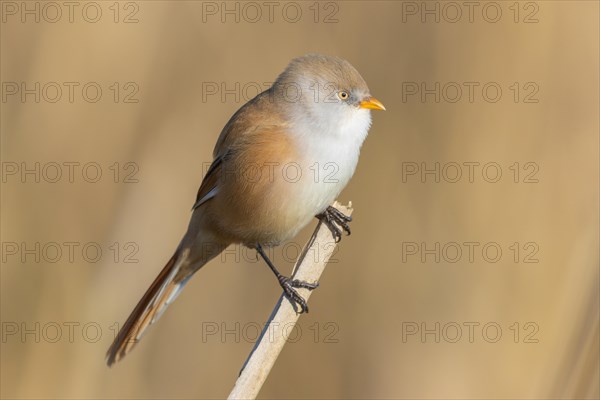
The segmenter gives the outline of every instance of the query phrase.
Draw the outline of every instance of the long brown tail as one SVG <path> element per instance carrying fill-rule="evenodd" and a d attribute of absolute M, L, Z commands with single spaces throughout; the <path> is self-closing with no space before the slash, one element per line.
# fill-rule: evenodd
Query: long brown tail
<path fill-rule="evenodd" d="M 174 301 L 177 296 L 181 291 L 187 281 L 200 266 L 191 270 L 187 273 L 180 272 L 189 252 L 180 248 L 174 254 L 138 303 L 129 317 L 119 332 L 106 354 L 108 367 L 121 359 L 128 354 L 141 338 L 148 327 L 158 320 L 169 304 Z"/>

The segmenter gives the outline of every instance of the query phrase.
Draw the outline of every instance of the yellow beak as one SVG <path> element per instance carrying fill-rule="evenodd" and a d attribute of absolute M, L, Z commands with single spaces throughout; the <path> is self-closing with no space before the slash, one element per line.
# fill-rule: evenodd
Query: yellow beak
<path fill-rule="evenodd" d="M 359 103 L 360 108 L 370 109 L 377 110 L 386 110 L 386 109 L 382 103 L 378 100 L 373 97 L 369 97 Z"/>

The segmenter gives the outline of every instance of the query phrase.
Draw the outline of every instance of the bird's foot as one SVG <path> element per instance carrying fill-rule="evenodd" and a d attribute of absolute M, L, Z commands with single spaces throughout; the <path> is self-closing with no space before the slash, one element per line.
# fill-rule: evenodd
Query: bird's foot
<path fill-rule="evenodd" d="M 319 220 L 326 224 L 331 231 L 333 235 L 334 239 L 336 243 L 340 241 L 342 237 L 342 228 L 346 233 L 348 235 L 352 234 L 348 223 L 352 221 L 351 217 L 346 215 L 334 207 L 328 206 L 326 210 L 320 214 L 316 216 Z M 341 226 L 341 230 L 339 226 Z"/>
<path fill-rule="evenodd" d="M 311 283 L 304 281 L 293 279 L 280 275 L 278 278 L 280 284 L 283 289 L 285 294 L 292 303 L 294 307 L 298 306 L 300 310 L 300 313 L 308 313 L 309 311 L 306 301 L 294 288 L 305 288 L 309 290 L 313 290 L 320 285 L 317 283 Z"/>

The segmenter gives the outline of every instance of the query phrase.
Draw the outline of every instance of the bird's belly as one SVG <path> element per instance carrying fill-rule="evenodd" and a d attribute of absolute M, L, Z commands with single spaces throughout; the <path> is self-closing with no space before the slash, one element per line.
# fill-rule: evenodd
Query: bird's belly
<path fill-rule="evenodd" d="M 275 245 L 293 237 L 315 217 L 334 201 L 353 175 L 358 159 L 358 148 L 330 148 L 326 142 L 319 148 L 305 152 L 303 157 L 288 153 L 276 157 L 272 151 L 268 162 L 260 162 L 236 167 L 236 171 L 243 171 L 236 180 L 230 180 L 220 187 L 219 192 L 212 201 L 213 215 L 218 216 L 214 221 L 222 232 L 226 232 L 230 241 L 252 246 L 258 243 L 265 245 Z"/>
<path fill-rule="evenodd" d="M 269 171 L 268 177 L 246 185 L 240 185 L 235 191 L 222 190 L 211 203 L 221 208 L 215 214 L 220 216 L 215 222 L 220 226 L 220 231 L 226 231 L 231 241 L 242 243 L 251 247 L 258 243 L 265 245 L 275 245 L 292 238 L 318 214 L 334 201 L 349 179 L 348 174 L 336 176 L 338 166 L 323 169 L 323 165 L 311 163 L 293 161 L 279 166 Z"/>
<path fill-rule="evenodd" d="M 279 180 L 274 180 L 273 184 L 269 189 L 266 197 L 267 201 L 261 204 L 257 214 L 262 216 L 263 225 L 255 230 L 255 236 L 260 243 L 269 244 L 275 244 L 292 238 L 316 216 L 332 204 L 351 178 L 356 166 L 356 160 L 346 157 L 346 159 L 317 159 L 313 158 L 287 164 L 280 170 L 281 175 Z M 264 230 L 264 225 L 273 228 Z"/>
<path fill-rule="evenodd" d="M 235 201 L 239 207 L 234 213 L 227 214 L 231 217 L 225 224 L 238 241 L 250 246 L 259 243 L 265 245 L 276 245 L 293 237 L 332 201 L 335 195 L 323 190 L 320 186 L 307 180 L 301 179 L 297 181 L 284 179 L 275 180 L 269 187 L 265 187 L 260 200 L 254 201 L 248 197 L 245 201 Z"/>

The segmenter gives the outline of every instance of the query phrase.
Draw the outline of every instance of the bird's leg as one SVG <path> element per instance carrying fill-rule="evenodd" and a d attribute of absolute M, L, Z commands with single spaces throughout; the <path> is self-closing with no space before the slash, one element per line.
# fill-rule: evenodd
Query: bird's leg
<path fill-rule="evenodd" d="M 298 305 L 300 309 L 300 313 L 309 312 L 305 299 L 293 288 L 305 288 L 309 290 L 313 290 L 319 286 L 319 284 L 302 281 L 283 276 L 276 268 L 265 253 L 260 244 L 256 244 L 256 250 L 265 261 L 277 278 L 285 294 L 292 303 L 296 310 Z"/>
<path fill-rule="evenodd" d="M 328 205 L 327 209 L 320 214 L 316 215 L 316 219 L 317 218 L 328 226 L 332 233 L 336 243 L 340 241 L 342 237 L 342 229 L 346 232 L 347 235 L 351 235 L 351 231 L 348 223 L 352 221 L 351 217 L 346 215 L 334 207 Z M 338 225 L 342 228 L 341 230 Z"/>

